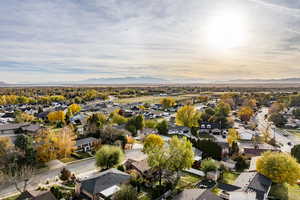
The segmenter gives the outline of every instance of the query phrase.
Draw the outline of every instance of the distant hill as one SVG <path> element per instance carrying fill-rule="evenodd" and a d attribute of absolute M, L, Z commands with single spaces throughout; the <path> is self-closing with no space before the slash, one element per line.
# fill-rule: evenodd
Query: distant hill
<path fill-rule="evenodd" d="M 227 82 L 236 83 L 300 83 L 300 78 L 286 78 L 282 79 L 241 79 L 231 80 Z"/>
<path fill-rule="evenodd" d="M 2 81 L 0 81 L 0 86 L 7 86 L 8 84 Z"/>
<path fill-rule="evenodd" d="M 76 83 L 81 84 L 153 84 L 168 83 L 169 81 L 165 79 L 158 78 L 152 77 L 121 77 L 119 78 L 99 78 L 89 79 L 81 81 L 77 81 Z"/>

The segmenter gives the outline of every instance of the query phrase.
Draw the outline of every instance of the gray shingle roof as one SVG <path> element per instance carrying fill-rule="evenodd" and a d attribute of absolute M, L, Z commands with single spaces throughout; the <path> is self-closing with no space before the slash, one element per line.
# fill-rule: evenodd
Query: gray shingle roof
<path fill-rule="evenodd" d="M 96 138 L 92 137 L 87 137 L 89 138 L 85 138 L 77 140 L 76 141 L 76 146 L 80 146 L 85 144 L 92 143 L 98 141 Z"/>
<path fill-rule="evenodd" d="M 185 190 L 176 196 L 175 195 L 174 200 L 222 200 L 222 199 L 210 191 L 209 190 L 199 189 L 185 189 Z"/>
<path fill-rule="evenodd" d="M 82 189 L 89 193 L 93 195 L 98 194 L 104 190 L 111 187 L 115 185 L 119 185 L 129 181 L 129 180 L 131 176 L 130 175 L 120 171 L 116 169 L 110 169 L 108 170 L 100 173 L 95 177 L 89 178 L 81 181 L 81 189 Z"/>
<path fill-rule="evenodd" d="M 0 125 L 0 131 L 11 130 L 15 130 L 28 125 L 28 123 L 19 123 L 15 124 L 8 124 Z"/>

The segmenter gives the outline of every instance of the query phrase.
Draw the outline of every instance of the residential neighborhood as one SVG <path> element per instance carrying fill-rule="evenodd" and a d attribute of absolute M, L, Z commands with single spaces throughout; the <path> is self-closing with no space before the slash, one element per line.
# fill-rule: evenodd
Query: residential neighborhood
<path fill-rule="evenodd" d="M 242 200 L 297 199 L 300 187 L 300 169 L 299 165 L 300 131 L 296 123 L 291 126 L 292 122 L 297 122 L 300 99 L 299 94 L 288 94 L 276 93 L 271 96 L 266 93 L 216 93 L 191 95 L 186 98 L 179 98 L 170 93 L 166 95 L 158 95 L 153 103 L 132 100 L 132 96 L 126 100 L 116 96 L 105 97 L 95 90 L 87 90 L 87 94 L 93 93 L 94 97 L 80 103 L 69 102 L 62 97 L 57 97 L 49 103 L 7 103 L 7 99 L 20 97 L 2 96 L 1 112 L 0 116 L 1 172 L 0 199 L 7 199 L 157 199 Z M 280 193 L 286 189 L 286 197 Z M 282 97 L 287 98 L 283 102 Z"/>

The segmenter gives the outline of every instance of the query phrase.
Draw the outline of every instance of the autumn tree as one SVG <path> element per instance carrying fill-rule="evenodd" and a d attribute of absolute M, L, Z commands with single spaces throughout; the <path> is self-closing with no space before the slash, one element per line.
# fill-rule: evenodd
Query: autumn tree
<path fill-rule="evenodd" d="M 87 122 L 87 128 L 89 133 L 94 134 L 100 131 L 100 129 L 105 128 L 103 127 L 109 123 L 109 120 L 107 116 L 102 113 L 95 113 L 88 117 Z"/>
<path fill-rule="evenodd" d="M 55 112 L 50 112 L 48 115 L 48 120 L 53 123 L 64 123 L 65 121 L 65 115 L 64 111 L 53 111 Z"/>
<path fill-rule="evenodd" d="M 284 107 L 283 103 L 277 102 L 276 102 L 272 104 L 269 109 L 269 114 L 278 113 L 282 111 L 283 111 Z"/>
<path fill-rule="evenodd" d="M 16 120 L 14 120 L 18 123 L 25 122 L 31 122 L 35 120 L 36 118 L 32 115 L 28 114 L 24 112 L 20 113 L 16 115 Z"/>
<path fill-rule="evenodd" d="M 110 117 L 112 124 L 116 124 L 120 125 L 125 124 L 127 123 L 128 119 L 123 116 L 119 114 L 119 109 L 118 109 L 114 111 L 110 114 Z"/>
<path fill-rule="evenodd" d="M 256 107 L 257 102 L 255 98 L 246 98 L 243 103 L 244 108 L 245 107 L 249 107 L 252 108 L 252 109 Z"/>
<path fill-rule="evenodd" d="M 164 109 L 169 108 L 175 105 L 175 99 L 170 97 L 166 98 L 162 98 L 160 101 L 160 102 Z"/>
<path fill-rule="evenodd" d="M 45 162 L 59 158 L 64 158 L 70 155 L 75 149 L 75 141 L 76 137 L 74 132 L 71 128 L 67 127 L 66 127 L 58 131 L 56 131 L 49 129 L 42 129 L 38 134 L 36 138 L 37 148 L 37 156 L 40 161 Z"/>
<path fill-rule="evenodd" d="M 76 104 L 71 104 L 68 108 L 68 109 L 71 114 L 72 115 L 73 115 L 79 112 L 81 109 L 80 105 Z"/>
<path fill-rule="evenodd" d="M 184 126 L 189 127 L 189 128 L 198 126 L 198 120 L 200 116 L 200 114 L 196 109 L 194 106 L 188 105 L 186 105 L 182 107 L 177 111 L 176 118 L 176 124 L 180 126 Z"/>
<path fill-rule="evenodd" d="M 233 143 L 238 141 L 239 137 L 239 134 L 237 130 L 233 128 L 229 129 L 228 132 L 227 141 L 230 147 L 231 147 Z"/>
<path fill-rule="evenodd" d="M 134 137 L 135 136 L 137 135 L 137 131 L 139 130 L 143 130 L 143 129 L 145 125 L 144 119 L 143 115 L 138 115 L 136 116 L 135 116 L 129 119 L 126 125 L 126 129 L 132 133 Z"/>
<path fill-rule="evenodd" d="M 262 157 L 258 159 L 256 163 L 256 167 L 257 171 L 269 178 L 273 181 L 273 182 L 283 184 L 281 183 L 295 184 L 300 178 L 300 166 L 294 158 L 288 154 L 284 153 L 276 152 L 267 152 L 262 155 Z"/>
<path fill-rule="evenodd" d="M 156 134 L 150 134 L 147 136 L 146 137 L 144 141 L 144 151 L 147 152 L 148 152 L 155 148 L 162 148 L 164 144 L 164 141 L 161 136 L 160 136 Z"/>
<path fill-rule="evenodd" d="M 251 107 L 245 106 L 246 107 L 241 107 L 238 113 L 239 117 L 240 117 L 241 121 L 246 122 L 248 122 L 254 114 L 254 112 Z"/>
<path fill-rule="evenodd" d="M 1 157 L 6 154 L 6 153 L 11 151 L 13 147 L 13 145 L 10 138 L 8 137 L 0 137 L 0 157 Z"/>
<path fill-rule="evenodd" d="M 96 166 L 106 169 L 108 169 L 114 166 L 116 166 L 122 162 L 124 158 L 124 155 L 123 150 L 116 146 L 105 145 L 101 147 L 96 153 L 95 160 L 96 158 Z"/>

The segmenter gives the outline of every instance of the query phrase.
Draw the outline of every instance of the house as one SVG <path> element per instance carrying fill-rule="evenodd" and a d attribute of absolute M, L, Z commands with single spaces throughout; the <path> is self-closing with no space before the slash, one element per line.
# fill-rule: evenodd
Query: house
<path fill-rule="evenodd" d="M 279 151 L 279 149 L 273 146 L 266 143 L 257 144 L 251 143 L 239 143 L 239 147 L 241 152 L 242 153 L 247 156 L 250 157 L 260 156 L 263 153 L 267 151 Z"/>
<path fill-rule="evenodd" d="M 228 184 L 222 184 L 227 186 L 226 187 L 220 186 L 219 187 L 222 191 L 221 195 L 220 196 L 224 199 L 233 200 L 237 199 L 242 200 L 266 200 L 268 196 L 272 183 L 270 179 L 263 175 L 257 172 L 242 172 L 232 185 Z"/>
<path fill-rule="evenodd" d="M 0 135 L 12 135 L 17 133 L 22 130 L 21 129 L 21 128 L 30 125 L 27 123 L 17 123 L 15 124 L 6 124 L 0 125 Z"/>
<path fill-rule="evenodd" d="M 213 193 L 209 190 L 201 189 L 186 189 L 184 190 L 176 196 L 175 195 L 174 200 L 222 200 L 222 199 Z"/>
<path fill-rule="evenodd" d="M 116 169 L 110 169 L 105 171 L 104 171 L 92 176 L 82 180 L 78 180 L 76 181 L 75 190 L 76 195 L 81 199 L 85 199 L 96 200 L 106 199 L 110 197 L 115 193 L 120 190 L 120 186 L 129 182 L 131 177 L 129 174 L 120 171 Z"/>
<path fill-rule="evenodd" d="M 30 125 L 22 127 L 21 130 L 22 130 L 24 134 L 28 134 L 33 135 L 37 133 L 37 132 L 43 128 L 40 124 L 30 124 Z"/>
<path fill-rule="evenodd" d="M 85 138 L 77 140 L 76 141 L 76 146 L 77 150 L 75 151 L 82 151 L 86 152 L 91 150 L 98 142 L 98 139 L 97 139 L 93 137 L 87 137 L 89 138 Z"/>
<path fill-rule="evenodd" d="M 209 133 L 220 134 L 221 132 L 221 128 L 220 124 L 216 123 L 205 122 L 201 122 L 201 125 L 200 123 L 199 129 L 200 133 Z"/>
<path fill-rule="evenodd" d="M 152 172 L 151 168 L 148 164 L 147 159 L 143 159 L 145 160 L 131 162 L 129 161 L 128 160 L 127 165 L 125 162 L 126 169 L 130 170 L 134 170 L 140 174 L 142 176 L 147 178 L 151 178 L 152 176 Z"/>
<path fill-rule="evenodd" d="M 26 191 L 22 193 L 16 200 L 30 200 L 28 199 L 33 200 L 56 200 L 56 198 L 52 193 L 51 191 Z"/>

